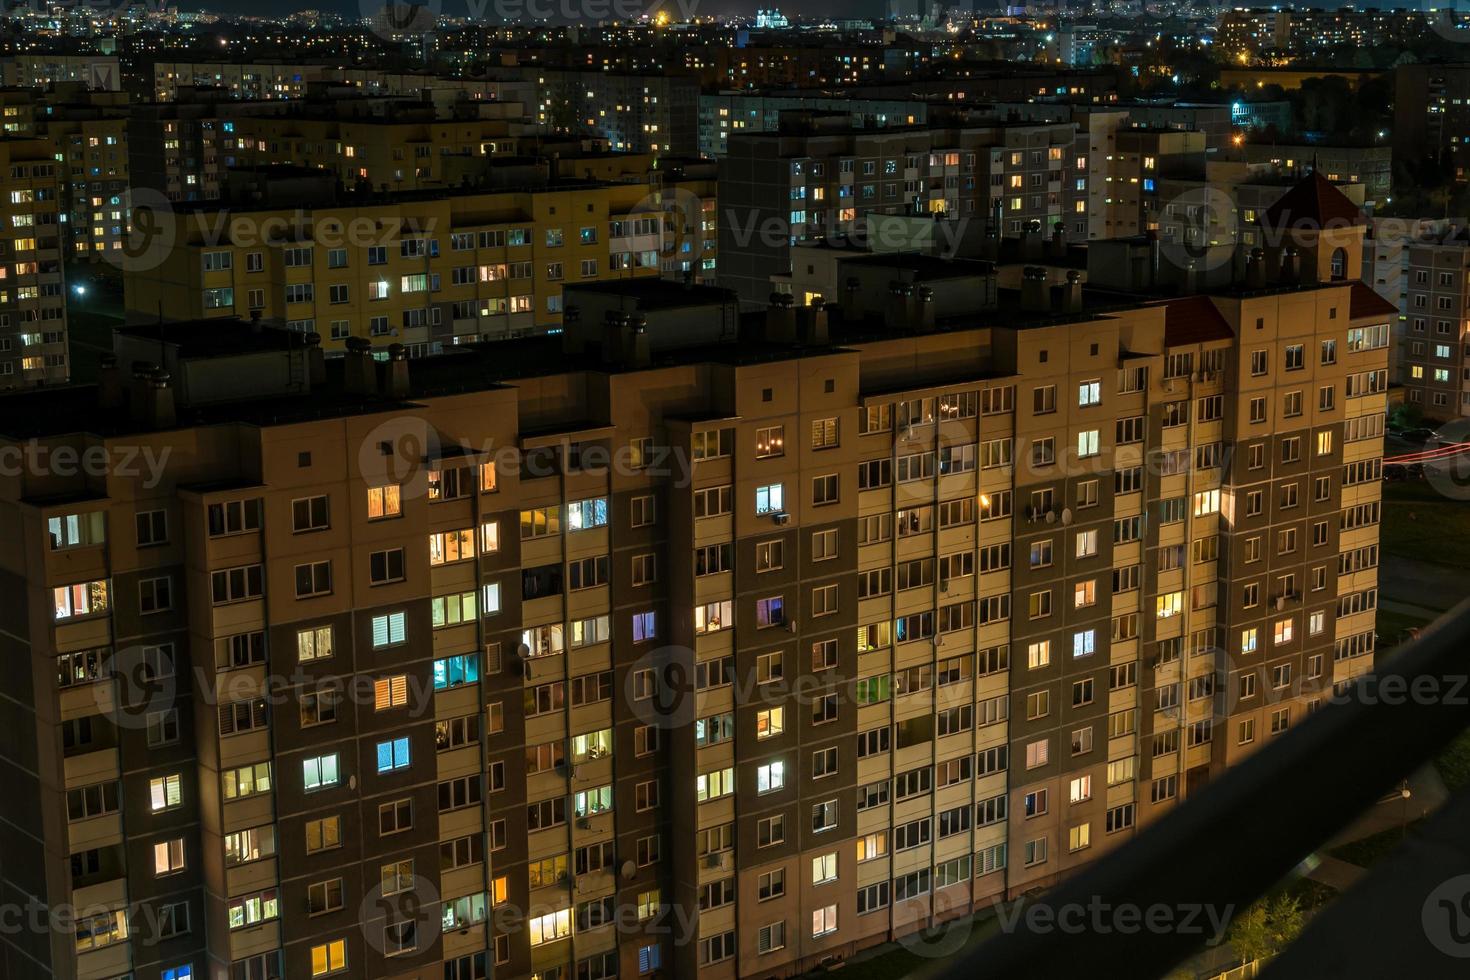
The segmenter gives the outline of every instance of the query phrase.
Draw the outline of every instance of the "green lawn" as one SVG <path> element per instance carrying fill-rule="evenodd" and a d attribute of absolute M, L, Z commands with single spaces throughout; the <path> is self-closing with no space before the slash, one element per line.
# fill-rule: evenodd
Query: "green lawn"
<path fill-rule="evenodd" d="M 1454 793 L 1470 785 L 1470 731 L 1466 731 L 1446 747 L 1436 759 L 1435 764 L 1447 788 Z"/>
<path fill-rule="evenodd" d="M 1398 847 L 1404 835 L 1399 828 L 1394 827 L 1332 849 L 1328 853 L 1337 858 L 1362 867 L 1371 867 Z M 1407 823 L 1407 833 L 1412 834 L 1419 820 L 1412 820 Z"/>
<path fill-rule="evenodd" d="M 1470 502 L 1451 500 L 1439 494 L 1424 480 L 1384 483 L 1381 542 L 1384 552 L 1436 563 L 1457 569 L 1470 570 L 1470 550 L 1464 546 L 1470 539 Z"/>

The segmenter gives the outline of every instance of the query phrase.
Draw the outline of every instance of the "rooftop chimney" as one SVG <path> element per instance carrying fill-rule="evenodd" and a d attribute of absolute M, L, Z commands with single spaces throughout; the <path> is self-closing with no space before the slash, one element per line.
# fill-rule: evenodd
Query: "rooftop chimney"
<path fill-rule="evenodd" d="M 1025 266 L 1022 275 L 1022 310 L 1026 312 L 1049 312 L 1050 308 L 1046 268 L 1037 266 Z"/>
<path fill-rule="evenodd" d="M 346 351 L 344 362 L 344 390 L 349 393 L 364 395 L 376 394 L 377 384 L 375 365 L 371 352 L 371 343 L 364 337 L 348 337 L 345 343 Z"/>
<path fill-rule="evenodd" d="M 917 289 L 912 282 L 900 279 L 894 279 L 889 282 L 888 295 L 885 318 L 885 324 L 890 328 L 902 328 L 909 325 L 913 317 L 913 303 Z"/>
<path fill-rule="evenodd" d="M 770 303 L 766 311 L 765 328 L 765 338 L 768 342 L 788 344 L 797 342 L 796 313 L 794 306 L 794 298 L 789 294 L 773 292 L 770 296 Z"/>
<path fill-rule="evenodd" d="M 161 369 L 157 369 L 149 376 L 146 391 L 146 424 L 155 429 L 171 428 L 176 424 L 177 418 L 174 394 L 169 373 Z"/>
<path fill-rule="evenodd" d="M 1065 230 L 1064 224 L 1058 220 L 1054 226 L 1052 235 L 1047 250 L 1049 255 L 1054 258 L 1061 258 L 1065 257 L 1067 250 L 1064 234 Z"/>
<path fill-rule="evenodd" d="M 628 328 L 625 334 L 624 365 L 630 368 L 647 368 L 651 362 L 651 353 L 647 329 L 647 318 L 642 312 L 631 314 Z"/>
<path fill-rule="evenodd" d="M 1035 221 L 1029 221 L 1026 225 L 1021 238 L 1021 256 L 1023 260 L 1036 261 L 1042 257 L 1044 249 L 1039 223 Z"/>
<path fill-rule="evenodd" d="M 925 285 L 921 285 L 916 290 L 917 306 L 916 328 L 921 332 L 928 333 L 935 329 L 935 314 L 934 293 L 932 287 Z"/>
<path fill-rule="evenodd" d="M 311 332 L 306 335 L 308 369 L 308 378 L 311 388 L 319 388 L 325 381 L 325 356 L 321 346 L 321 337 L 319 333 Z"/>
<path fill-rule="evenodd" d="M 99 388 L 98 396 L 99 406 L 103 411 L 121 411 L 126 405 L 126 393 L 116 355 L 112 354 L 103 354 L 100 359 L 98 380 Z"/>
<path fill-rule="evenodd" d="M 1263 248 L 1257 247 L 1250 250 L 1246 263 L 1246 287 L 1252 289 L 1260 289 L 1265 287 L 1265 254 Z"/>
<path fill-rule="evenodd" d="M 1061 309 L 1068 313 L 1081 313 L 1083 306 L 1083 296 L 1082 273 L 1077 270 L 1068 270 L 1066 277 L 1066 284 L 1060 287 L 1062 295 Z"/>
<path fill-rule="evenodd" d="M 651 363 L 650 347 L 648 342 L 646 317 L 640 313 L 630 313 L 609 309 L 604 322 L 602 351 L 604 364 L 629 368 L 644 368 Z"/>
<path fill-rule="evenodd" d="M 388 396 L 397 399 L 409 398 L 410 390 L 409 365 L 407 352 L 402 344 L 395 343 L 389 346 L 389 358 L 385 367 L 386 376 L 384 390 Z"/>
<path fill-rule="evenodd" d="M 1293 284 L 1301 282 L 1301 261 L 1300 254 L 1295 246 L 1287 246 L 1282 252 L 1279 278 L 1282 283 Z"/>
<path fill-rule="evenodd" d="M 800 326 L 799 335 L 800 343 L 812 346 L 825 346 L 829 341 L 829 309 L 836 304 L 824 303 L 819 303 L 809 308 L 809 313 Z"/>

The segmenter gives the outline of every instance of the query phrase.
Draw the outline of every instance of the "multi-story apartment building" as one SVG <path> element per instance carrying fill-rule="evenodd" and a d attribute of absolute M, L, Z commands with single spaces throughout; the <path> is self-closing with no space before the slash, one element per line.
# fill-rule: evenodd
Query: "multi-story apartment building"
<path fill-rule="evenodd" d="M 1236 8 L 1221 14 L 1217 39 L 1218 50 L 1227 59 L 1245 64 L 1262 55 L 1308 57 L 1346 46 L 1368 49 L 1376 47 L 1411 48 L 1431 31 L 1433 12 L 1397 9 L 1353 9 L 1349 8 L 1292 10 Z"/>
<path fill-rule="evenodd" d="M 205 201 L 219 198 L 227 165 L 224 151 L 230 140 L 226 126 L 234 115 L 215 98 L 186 98 L 178 101 L 136 104 L 130 107 L 128 153 L 131 187 L 148 189 L 172 201 Z"/>
<path fill-rule="evenodd" d="M 99 54 L 17 53 L 0 59 L 0 76 L 4 85 L 28 88 L 44 88 L 61 83 L 74 82 L 83 84 L 92 90 L 119 91 L 122 87 L 119 60 L 116 56 Z"/>
<path fill-rule="evenodd" d="M 0 414 L 4 442 L 37 441 L 32 466 L 3 486 L 0 570 L 17 602 L 8 631 L 15 737 L 3 746 L 14 797 L 1 873 L 8 895 L 78 908 L 77 927 L 0 935 L 8 964 L 30 976 L 412 977 L 781 977 L 1054 882 L 1135 833 L 1371 666 L 1387 325 L 1385 305 L 1351 279 L 1361 227 L 1297 234 L 1291 252 L 1250 256 L 1244 279 L 1208 296 L 1021 288 L 957 318 L 931 315 L 959 295 L 943 279 L 874 264 L 832 310 L 771 309 L 725 346 L 720 291 L 578 290 L 585 316 L 560 335 L 375 366 L 361 340 L 336 364 L 292 333 L 221 323 L 122 331 L 116 360 L 137 366 L 130 383 L 105 366 L 100 384 L 13 397 Z M 88 474 L 61 467 L 62 447 L 113 461 Z"/>
<path fill-rule="evenodd" d="M 1372 218 L 1368 224 L 1364 247 L 1363 279 L 1379 296 L 1398 308 L 1398 315 L 1394 323 L 1389 366 L 1391 382 L 1402 387 L 1409 378 L 1411 353 L 1415 350 L 1411 339 L 1409 286 L 1411 275 L 1409 266 L 1410 246 L 1416 243 L 1430 246 L 1453 247 L 1463 236 L 1450 221 L 1439 219 Z M 1432 287 L 1429 277 L 1431 266 L 1441 263 L 1453 268 L 1453 260 L 1447 263 L 1423 262 L 1426 253 L 1420 252 L 1421 264 L 1426 280 L 1418 285 L 1420 294 Z M 1418 363 L 1428 366 L 1423 357 L 1428 348 L 1419 348 Z M 1416 339 L 1422 344 L 1428 331 L 1427 324 Z"/>
<path fill-rule="evenodd" d="M 197 88 L 219 87 L 227 90 L 232 98 L 247 100 L 292 99 L 305 97 L 312 82 L 326 80 L 332 77 L 333 68 L 325 64 L 286 62 L 176 62 L 159 60 L 152 63 L 152 98 L 160 102 L 173 100 L 182 85 Z"/>
<path fill-rule="evenodd" d="M 119 254 L 127 242 L 130 206 L 128 112 L 126 96 L 118 91 L 90 92 L 77 83 L 67 83 L 40 97 L 36 117 L 37 131 L 50 139 L 55 147 L 56 159 L 61 167 L 62 204 L 67 217 L 63 229 L 65 250 L 70 259 L 99 260 L 110 254 Z"/>
<path fill-rule="evenodd" d="M 818 44 L 804 46 L 764 43 L 684 47 L 679 53 L 683 68 L 695 73 L 703 85 L 716 89 L 737 89 L 749 91 L 778 87 L 814 88 L 900 82 L 912 78 L 932 61 L 932 50 L 908 37 L 889 32 L 884 35 L 873 35 L 866 43 Z"/>
<path fill-rule="evenodd" d="M 522 108 L 518 103 L 483 102 L 466 104 L 462 113 L 439 113 L 429 106 L 396 107 L 383 102 L 374 107 L 373 100 L 353 100 L 330 106 L 301 105 L 285 113 L 261 112 L 231 115 L 231 165 L 245 167 L 278 163 L 328 169 L 348 186 L 362 182 L 378 190 L 407 191 L 458 185 L 467 179 L 477 183 L 494 156 L 514 157 L 524 144 L 519 136 L 529 128 L 521 124 Z"/>
<path fill-rule="evenodd" d="M 1274 169 L 1231 161 L 1208 162 L 1202 175 L 1168 177 L 1159 179 L 1158 205 L 1151 209 L 1148 230 L 1156 228 L 1166 242 L 1194 247 L 1279 245 L 1284 231 L 1297 220 L 1319 227 L 1324 214 L 1334 223 L 1363 223 L 1364 185 L 1329 182 L 1321 172 L 1310 172 L 1306 180 Z M 1264 215 L 1274 210 L 1276 221 L 1263 222 Z M 1243 253 L 1236 253 L 1237 265 Z"/>
<path fill-rule="evenodd" d="M 203 203 L 176 208 L 148 259 L 129 263 L 125 271 L 125 304 L 131 320 L 256 317 L 322 335 L 327 350 L 341 354 L 349 338 L 363 338 L 382 349 L 399 342 L 418 355 L 457 343 L 549 330 L 562 324 L 562 288 L 569 283 L 661 276 L 701 281 L 715 275 L 714 180 L 664 166 L 622 183 L 562 179 L 515 192 L 447 191 L 378 195 L 335 194 L 329 178 L 303 170 L 307 197 L 233 205 Z M 270 170 L 263 185 L 286 184 L 291 176 Z"/>
<path fill-rule="evenodd" d="M 772 276 L 790 274 L 791 245 L 804 240 L 857 240 L 871 215 L 900 215 L 937 223 L 929 237 L 953 254 L 961 246 L 974 250 L 1002 235 L 1017 236 L 1032 225 L 1050 230 L 1076 211 L 1075 127 L 1071 124 L 980 122 L 967 126 L 852 130 L 846 115 L 804 113 L 786 113 L 786 128 L 778 132 L 733 134 L 719 172 L 721 282 L 749 303 L 763 303 L 770 293 Z"/>
<path fill-rule="evenodd" d="M 745 132 L 772 132 L 780 129 L 780 113 L 806 109 L 822 112 L 847 112 L 854 128 L 884 128 L 890 126 L 922 126 L 927 122 L 929 105 L 925 102 L 914 100 L 876 100 L 847 95 L 802 94 L 798 93 L 748 94 L 729 92 L 701 95 L 699 101 L 699 154 L 704 157 L 717 158 L 725 155 L 730 135 Z"/>
<path fill-rule="evenodd" d="M 61 181 L 52 143 L 44 138 L 0 135 L 0 195 L 4 201 L 6 220 L 0 224 L 0 389 L 66 381 L 69 375 L 61 227 Z"/>
<path fill-rule="evenodd" d="M 1457 180 L 1465 180 L 1470 162 L 1470 64 L 1406 64 L 1395 68 L 1394 122 L 1392 135 L 1394 160 L 1411 166 L 1428 162 L 1437 163 L 1447 153 Z"/>
<path fill-rule="evenodd" d="M 1202 175 L 1205 169 L 1205 134 L 1197 131 L 1130 127 L 1113 132 L 1101 153 L 1095 145 L 1089 155 L 1091 169 L 1087 205 L 1090 237 L 1103 239 L 1136 235 L 1159 227 L 1162 212 L 1168 204 L 1163 192 L 1169 181 L 1180 176 Z"/>
<path fill-rule="evenodd" d="M 1263 52 L 1281 50 L 1288 42 L 1291 16 L 1289 12 L 1263 9 L 1231 9 L 1221 15 L 1216 38 L 1217 49 L 1224 58 L 1246 64 Z"/>
<path fill-rule="evenodd" d="M 532 66 L 520 69 L 523 78 L 536 80 L 538 91 L 535 121 L 553 132 L 588 131 L 607 141 L 613 150 L 635 152 L 661 152 L 690 157 L 699 153 L 698 135 L 699 81 L 687 73 L 622 73 L 597 70 Z"/>
<path fill-rule="evenodd" d="M 1371 208 L 1385 203 L 1392 192 L 1392 147 L 1385 145 L 1304 144 L 1293 145 L 1281 143 L 1248 142 L 1238 151 L 1247 162 L 1268 164 L 1288 173 L 1304 173 L 1317 168 L 1332 183 L 1361 183 L 1364 189 L 1364 205 Z"/>
<path fill-rule="evenodd" d="M 130 183 L 128 127 L 130 113 L 123 93 L 90 90 L 78 83 L 61 83 L 48 90 L 25 88 L 0 88 L 0 106 L 6 134 L 41 137 L 50 140 L 59 169 L 62 209 L 67 219 L 62 223 L 63 247 L 70 260 L 94 260 L 123 248 L 127 233 Z"/>
<path fill-rule="evenodd" d="M 1399 373 L 1396 379 L 1403 385 L 1405 403 L 1420 407 L 1429 418 L 1447 419 L 1470 414 L 1470 358 L 1465 350 L 1470 338 L 1470 236 L 1463 228 L 1446 226 L 1399 242 L 1399 270 L 1392 270 L 1386 254 L 1380 267 L 1388 280 L 1392 271 L 1401 271 L 1402 321 L 1395 352 Z"/>

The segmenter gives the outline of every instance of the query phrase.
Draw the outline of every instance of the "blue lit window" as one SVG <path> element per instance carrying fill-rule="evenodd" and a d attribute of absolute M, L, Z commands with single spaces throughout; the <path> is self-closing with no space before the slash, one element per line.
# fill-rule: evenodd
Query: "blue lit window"
<path fill-rule="evenodd" d="M 402 769 L 408 767 L 410 763 L 410 749 L 408 737 L 401 737 L 377 744 L 377 772 L 382 773 Z"/>
<path fill-rule="evenodd" d="M 465 684 L 478 682 L 480 673 L 478 655 L 474 654 L 467 654 L 448 657 L 433 661 L 433 683 L 436 691 Z"/>

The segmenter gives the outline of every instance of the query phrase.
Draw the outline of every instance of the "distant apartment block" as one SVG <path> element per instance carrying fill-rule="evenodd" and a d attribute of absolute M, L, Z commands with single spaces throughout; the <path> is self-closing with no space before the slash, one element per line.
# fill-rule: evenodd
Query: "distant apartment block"
<path fill-rule="evenodd" d="M 799 93 L 762 95 L 756 94 L 721 93 L 699 96 L 699 154 L 713 158 L 725 156 L 730 135 L 778 131 L 781 113 L 807 109 L 820 111 L 850 113 L 853 128 L 879 128 L 924 125 L 928 117 L 929 103 L 912 100 L 874 100 L 858 97 L 810 96 Z"/>
<path fill-rule="evenodd" d="M 967 313 L 934 315 L 987 278 L 877 257 L 844 270 L 854 281 L 829 309 L 774 305 L 725 332 L 732 304 L 719 290 L 648 282 L 571 289 L 585 314 L 560 334 L 376 364 L 362 337 L 329 363 L 311 335 L 221 321 L 124 329 L 99 385 L 14 395 L 0 402 L 0 442 L 149 453 L 161 469 L 110 467 L 104 478 L 34 470 L 0 487 L 0 574 L 19 601 L 8 632 L 16 735 L 1 748 L 17 798 L 2 875 L 8 894 L 86 909 L 74 929 L 0 935 L 6 959 L 38 978 L 138 976 L 547 978 L 790 976 L 1057 882 L 1132 837 L 1300 721 L 1373 666 L 1388 325 L 1383 303 L 1358 282 L 1361 224 L 1249 255 L 1243 275 L 1205 294 L 1150 292 L 1125 265 L 1108 271 L 1109 290 L 981 288 Z"/>
<path fill-rule="evenodd" d="M 383 350 L 397 342 L 417 356 L 458 343 L 540 332 L 563 324 L 563 286 L 600 280 L 666 276 L 697 283 L 715 275 L 714 180 L 681 180 L 674 170 L 663 183 L 563 181 L 528 190 L 499 192 L 449 191 L 396 195 L 334 195 L 330 179 L 309 171 L 267 172 L 263 186 L 302 180 L 309 200 L 229 206 L 205 203 L 176 209 L 157 255 L 126 270 L 125 291 L 129 319 L 259 318 L 285 325 L 301 333 L 320 332 L 327 350 L 339 355 L 353 337 Z"/>
<path fill-rule="evenodd" d="M 807 240 L 856 240 L 876 217 L 905 217 L 933 225 L 925 235 L 976 251 L 987 237 L 1018 236 L 1033 225 L 1047 234 L 1060 222 L 1068 235 L 1086 236 L 1086 200 L 1075 192 L 1075 136 L 1072 124 L 978 123 L 973 126 L 852 130 L 844 115 L 796 114 L 782 132 L 732 135 L 720 172 L 720 281 L 748 303 L 763 303 L 771 291 L 772 276 L 790 274 L 791 245 Z"/>
<path fill-rule="evenodd" d="M 0 389 L 65 382 L 69 375 L 62 240 L 61 165 L 56 160 L 52 143 L 44 138 L 0 137 L 0 194 L 4 201 L 6 220 L 0 226 Z"/>

